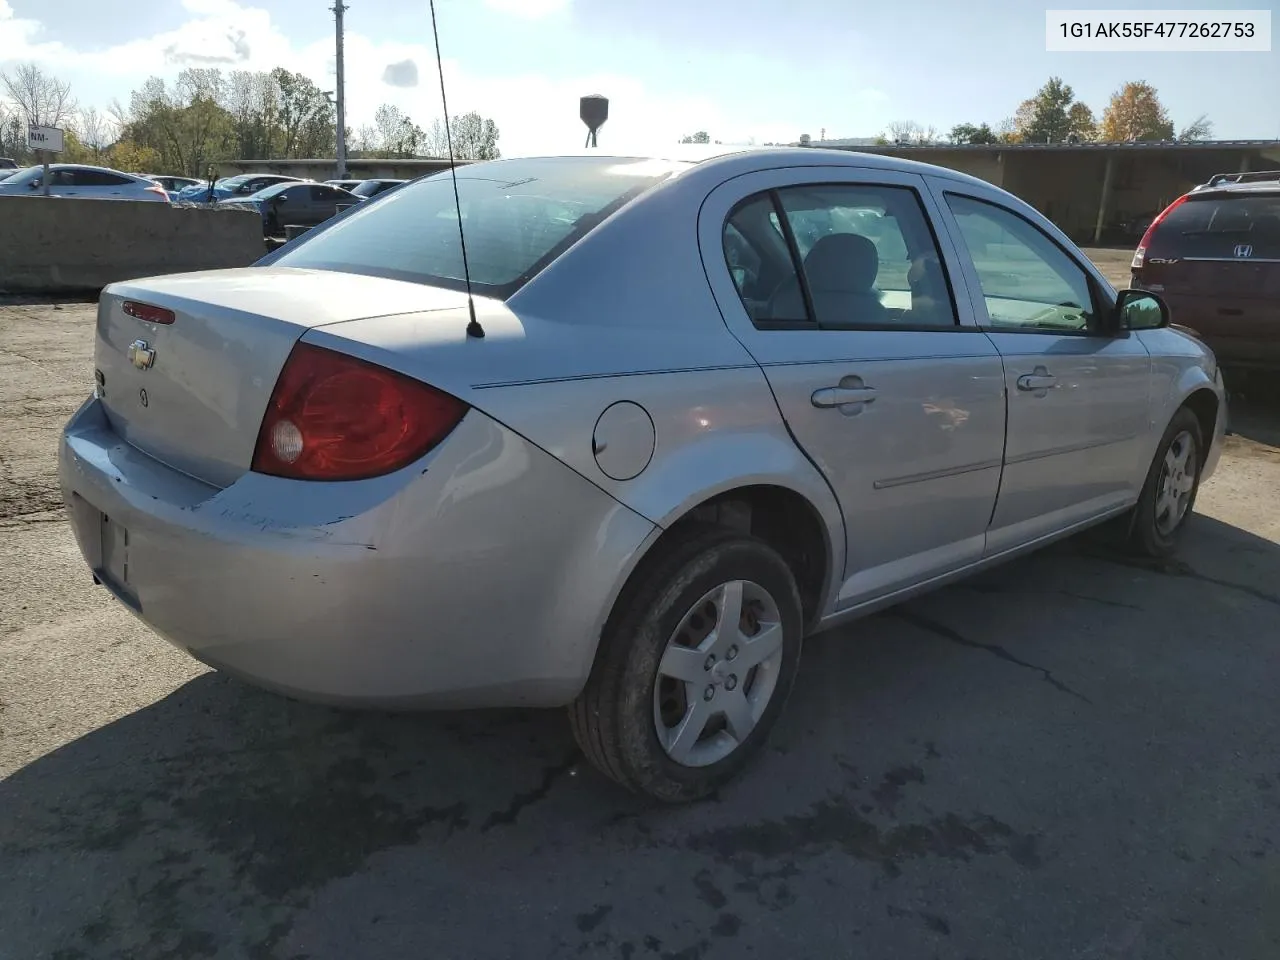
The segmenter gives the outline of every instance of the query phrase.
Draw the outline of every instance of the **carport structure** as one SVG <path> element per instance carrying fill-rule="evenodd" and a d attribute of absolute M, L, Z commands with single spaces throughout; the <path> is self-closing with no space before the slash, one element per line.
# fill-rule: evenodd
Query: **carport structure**
<path fill-rule="evenodd" d="M 974 175 L 1012 192 L 1041 211 L 1077 242 L 1100 243 L 1112 226 L 1122 221 L 1154 214 L 1192 187 L 1208 180 L 1214 174 L 1280 169 L 1280 140 L 1240 140 L 1236 141 L 1138 142 L 952 145 L 847 145 L 836 142 L 813 142 L 811 146 L 847 149 L 919 160 Z"/>

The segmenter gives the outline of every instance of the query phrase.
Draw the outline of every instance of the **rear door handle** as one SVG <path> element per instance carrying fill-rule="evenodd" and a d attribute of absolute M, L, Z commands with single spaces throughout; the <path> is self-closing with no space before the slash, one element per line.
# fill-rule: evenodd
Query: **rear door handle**
<path fill-rule="evenodd" d="M 1057 386 L 1057 378 L 1050 374 L 1045 366 L 1037 366 L 1033 373 L 1020 376 L 1016 381 L 1018 390 L 1042 394 L 1046 391 Z"/>
<path fill-rule="evenodd" d="M 821 408 L 828 408 L 870 404 L 876 399 L 877 392 L 874 388 L 858 387 L 834 386 L 820 389 L 813 393 L 811 399 L 813 406 Z"/>

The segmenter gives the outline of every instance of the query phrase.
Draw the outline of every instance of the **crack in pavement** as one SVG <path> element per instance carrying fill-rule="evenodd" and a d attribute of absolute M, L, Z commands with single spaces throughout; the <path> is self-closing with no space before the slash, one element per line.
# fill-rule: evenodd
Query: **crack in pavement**
<path fill-rule="evenodd" d="M 893 615 L 919 628 L 962 646 L 985 651 L 1000 659 L 1018 666 L 1040 673 L 1043 680 L 1058 690 L 1091 705 L 1090 699 L 1054 677 L 1050 670 L 1023 660 L 1010 653 L 1000 645 L 983 643 L 969 639 L 953 629 L 920 614 L 899 609 L 893 611 Z"/>
<path fill-rule="evenodd" d="M 1118 566 L 1174 577 L 1182 577 L 1237 591 L 1267 603 L 1280 606 L 1280 597 L 1249 585 L 1209 576 L 1199 572 L 1183 561 L 1175 560 L 1149 560 L 1141 558 L 1132 558 L 1097 552 L 1079 554 L 1085 557 Z"/>
<path fill-rule="evenodd" d="M 481 833 L 487 832 L 494 827 L 513 824 L 524 810 L 542 800 L 547 796 L 557 780 L 570 771 L 577 763 L 578 755 L 576 751 L 563 762 L 544 768 L 542 778 L 539 784 L 529 791 L 515 795 L 505 810 L 492 812 L 480 828 Z"/>

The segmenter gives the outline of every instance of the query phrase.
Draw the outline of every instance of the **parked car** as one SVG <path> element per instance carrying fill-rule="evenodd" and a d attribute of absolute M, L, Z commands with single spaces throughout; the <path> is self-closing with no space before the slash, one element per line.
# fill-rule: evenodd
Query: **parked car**
<path fill-rule="evenodd" d="M 349 192 L 326 184 L 312 183 L 279 183 L 265 188 L 247 198 L 245 202 L 255 205 L 263 216 L 264 236 L 275 237 L 283 235 L 285 226 L 294 225 L 312 227 L 332 217 L 340 210 L 362 200 Z"/>
<path fill-rule="evenodd" d="M 310 232 L 253 267 L 114 283 L 102 292 L 96 331 L 97 390 L 64 427 L 60 481 L 79 546 L 96 579 L 161 635 L 203 662 L 262 686 L 316 701 L 401 708 L 567 705 L 577 742 L 602 771 L 627 787 L 670 802 L 703 797 L 735 774 L 762 745 L 788 697 L 805 637 L 1113 518 L 1133 551 L 1162 557 L 1174 550 L 1200 486 L 1218 463 L 1227 407 L 1212 352 L 1171 328 L 1158 294 L 1115 290 L 1063 233 L 1026 203 L 976 177 L 885 156 L 799 148 L 750 150 L 693 163 L 592 156 L 477 162 L 449 172 L 412 181 Z M 801 242 L 796 222 L 830 222 L 832 232 Z M 468 269 L 457 243 L 462 211 Z M 879 241 L 855 231 L 874 222 Z"/>
<path fill-rule="evenodd" d="M 184 202 L 207 203 L 229 200 L 244 200 L 267 186 L 289 182 L 303 182 L 298 178 L 290 176 L 274 174 L 243 174 L 216 180 L 211 190 L 208 183 L 203 181 L 180 191 L 176 199 Z"/>
<path fill-rule="evenodd" d="M 148 179 L 160 184 L 171 195 L 190 187 L 202 187 L 202 181 L 188 177 L 161 175 L 149 175 L 143 175 Z"/>
<path fill-rule="evenodd" d="M 358 179 L 351 179 L 339 180 L 338 179 L 323 181 L 328 185 L 349 191 L 353 190 L 365 181 Z"/>
<path fill-rule="evenodd" d="M 103 167 L 74 164 L 50 164 L 50 196 L 169 202 L 169 197 L 163 187 L 147 178 Z M 31 166 L 0 181 L 0 196 L 43 194 L 43 166 Z"/>
<path fill-rule="evenodd" d="M 1280 170 L 1218 175 L 1175 201 L 1155 219 L 1138 245 L 1132 263 L 1132 286 L 1159 293 L 1168 303 L 1177 323 L 1191 328 L 1211 348 L 1225 367 L 1249 370 L 1280 371 Z"/>
<path fill-rule="evenodd" d="M 0 170 L 14 170 L 18 169 L 18 165 L 13 158 L 0 157 Z"/>
<path fill-rule="evenodd" d="M 373 178 L 361 182 L 350 191 L 357 196 L 363 198 L 371 198 L 408 181 L 401 179 Z"/>

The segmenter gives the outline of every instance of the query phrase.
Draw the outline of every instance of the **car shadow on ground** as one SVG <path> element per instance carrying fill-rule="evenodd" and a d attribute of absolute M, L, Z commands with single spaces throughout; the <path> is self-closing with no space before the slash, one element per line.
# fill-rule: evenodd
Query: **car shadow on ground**
<path fill-rule="evenodd" d="M 615 788 L 583 763 L 559 711 L 391 715 L 345 712 L 291 702 L 216 674 L 203 675 L 156 702 L 29 764 L 0 785 L 0 924 L 15 957 L 180 956 L 389 957 L 430 936 L 444 957 L 575 954 L 701 957 L 729 950 L 740 929 L 782 956 L 796 923 L 808 931 L 800 955 L 835 955 L 848 936 L 847 922 L 906 957 L 943 938 L 960 949 L 964 923 L 1017 926 L 1005 899 L 1026 900 L 1026 932 L 1061 907 L 1061 890 L 1108 869 L 1136 890 L 1150 864 L 1135 854 L 1147 816 L 1162 830 L 1203 817 L 1200 777 L 1220 783 L 1254 776 L 1253 760 L 1223 771 L 1220 758 L 1149 756 L 1125 726 L 1150 715 L 1176 733 L 1184 724 L 1170 690 L 1196 690 L 1220 715 L 1203 720 L 1214 746 L 1241 755 L 1251 720 L 1221 702 L 1241 703 L 1277 679 L 1275 665 L 1258 669 L 1257 629 L 1228 623 L 1231 641 L 1187 639 L 1186 611 L 1208 603 L 1215 618 L 1272 616 L 1280 602 L 1280 547 L 1209 518 L 1196 517 L 1180 561 L 1132 561 L 1096 536 L 1080 537 L 810 642 L 788 711 L 762 759 L 720 797 L 690 808 L 655 808 Z M 883 887 L 913 868 L 935 907 L 895 906 L 906 887 Z M 1123 890 L 1112 907 L 1095 907 L 1079 925 L 1103 924 L 1125 907 Z M 1063 834 L 1078 828 L 1087 863 L 1064 854 Z M 1026 940 L 983 956 L 1032 956 L 1039 940 Z M 1173 793 L 1153 804 L 1145 791 L 1167 780 Z M 1208 927 L 1205 944 L 1242 935 Z M 1147 682 L 1148 660 L 1162 677 Z"/>

